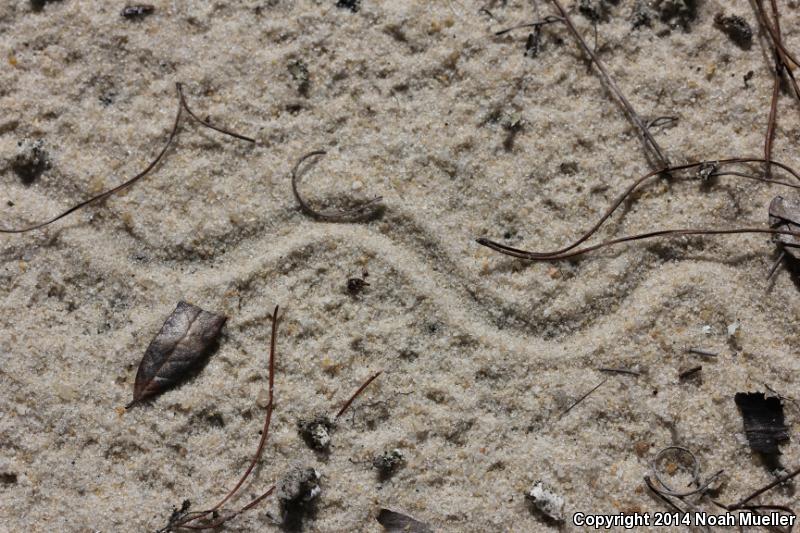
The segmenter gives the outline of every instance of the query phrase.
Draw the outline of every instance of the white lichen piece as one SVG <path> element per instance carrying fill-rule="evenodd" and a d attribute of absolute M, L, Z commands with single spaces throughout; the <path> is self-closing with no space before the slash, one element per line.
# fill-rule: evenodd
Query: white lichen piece
<path fill-rule="evenodd" d="M 551 490 L 542 482 L 538 481 L 526 495 L 526 499 L 531 503 L 534 508 L 548 518 L 556 522 L 564 522 L 564 511 L 565 503 L 563 498 Z"/>

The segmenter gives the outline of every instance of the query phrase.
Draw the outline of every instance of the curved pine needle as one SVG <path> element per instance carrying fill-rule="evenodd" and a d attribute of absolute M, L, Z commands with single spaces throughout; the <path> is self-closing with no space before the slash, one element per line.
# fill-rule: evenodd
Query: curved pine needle
<path fill-rule="evenodd" d="M 274 387 L 276 342 L 279 307 L 276 306 L 273 313 L 269 358 L 268 401 L 267 410 L 259 444 L 249 466 L 234 487 L 222 500 L 209 510 L 193 513 L 191 517 L 180 522 L 176 526 L 192 529 L 211 529 L 218 526 L 250 508 L 269 495 L 273 491 L 274 486 L 260 497 L 238 511 L 224 518 L 220 523 L 215 525 L 189 526 L 188 523 L 207 516 L 217 511 L 236 494 L 252 472 L 263 454 L 269 433 L 274 406 Z"/>
<path fill-rule="evenodd" d="M 183 95 L 181 82 L 176 84 L 179 100 L 178 111 L 173 126 L 166 143 L 159 153 L 147 166 L 144 170 L 123 183 L 79 203 L 46 221 L 22 228 L 0 228 L 0 233 L 11 234 L 24 233 L 45 227 L 85 207 L 103 200 L 115 194 L 132 186 L 151 172 L 163 158 L 173 143 L 178 131 L 183 109 L 196 121 L 209 128 L 233 137 L 255 143 L 254 139 L 214 126 L 204 121 L 195 115 L 189 107 Z"/>
<path fill-rule="evenodd" d="M 361 222 L 374 218 L 379 212 L 382 206 L 377 204 L 382 201 L 382 197 L 379 196 L 346 210 L 334 211 L 319 211 L 311 207 L 300 195 L 297 187 L 298 175 L 298 169 L 306 160 L 312 157 L 325 155 L 327 152 L 319 150 L 307 153 L 298 160 L 292 171 L 292 188 L 294 196 L 300 206 L 301 210 L 308 215 L 319 220 L 341 223 L 352 222 Z"/>
<path fill-rule="evenodd" d="M 649 179 L 671 173 L 711 165 L 717 166 L 750 163 L 763 163 L 784 170 L 800 182 L 800 174 L 786 164 L 761 158 L 730 158 L 714 161 L 701 161 L 666 168 L 650 172 L 637 179 L 620 194 L 595 224 L 572 243 L 559 249 L 546 252 L 533 252 L 512 247 L 483 237 L 475 240 L 480 244 L 501 253 L 515 257 L 530 260 L 557 260 L 569 258 L 607 246 L 629 241 L 668 235 L 735 233 L 761 233 L 782 234 L 781 230 L 767 230 L 762 228 L 730 230 L 708 230 L 686 229 L 656 231 L 615 239 L 596 245 L 582 249 L 577 253 L 567 253 L 591 238 L 628 197 Z M 729 175 L 796 188 L 799 186 L 785 182 L 729 171 L 722 172 L 716 171 L 710 176 L 720 176 Z"/>
<path fill-rule="evenodd" d="M 491 249 L 513 257 L 534 261 L 558 261 L 572 258 L 607 247 L 622 243 L 659 237 L 669 237 L 695 235 L 715 235 L 748 234 L 790 235 L 800 238 L 800 232 L 762 228 L 735 228 L 733 229 L 717 229 L 713 230 L 701 229 L 674 229 L 660 230 L 644 233 L 631 235 L 605 241 L 598 244 L 559 254 L 547 255 L 539 254 L 506 246 L 486 239 L 476 239 L 478 243 Z"/>
<path fill-rule="evenodd" d="M 204 126 L 208 128 L 232 137 L 250 142 L 251 143 L 256 143 L 255 139 L 234 132 L 211 124 L 210 123 L 199 118 L 189 107 L 184 97 L 181 83 L 176 83 L 177 88 L 181 104 L 188 114 L 195 120 Z"/>

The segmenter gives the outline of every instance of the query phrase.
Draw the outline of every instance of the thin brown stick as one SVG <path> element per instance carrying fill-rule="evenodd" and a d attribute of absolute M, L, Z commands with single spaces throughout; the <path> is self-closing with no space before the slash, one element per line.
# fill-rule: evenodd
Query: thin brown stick
<path fill-rule="evenodd" d="M 365 381 L 356 391 L 345 403 L 337 413 L 334 419 L 337 420 L 346 412 L 357 397 L 379 376 L 381 375 L 383 371 L 378 371 Z"/>
<path fill-rule="evenodd" d="M 176 84 L 181 104 L 192 118 L 204 126 L 211 129 L 232 137 L 247 141 L 252 143 L 256 143 L 256 140 L 250 137 L 213 125 L 197 116 L 189 107 L 184 97 L 181 83 Z"/>
<path fill-rule="evenodd" d="M 233 132 L 216 127 L 202 120 L 191 111 L 184 97 L 181 84 L 176 82 L 179 104 L 175 120 L 167 141 L 159 153 L 147 166 L 144 170 L 123 183 L 79 203 L 50 219 L 24 228 L 0 228 L 0 233 L 11 234 L 24 233 L 45 227 L 85 207 L 103 200 L 115 194 L 132 186 L 151 172 L 161 161 L 173 143 L 178 131 L 183 109 L 195 120 L 205 126 L 227 135 L 255 143 L 255 140 Z"/>
<path fill-rule="evenodd" d="M 527 23 L 518 25 L 495 32 L 494 36 L 500 36 L 512 31 L 519 29 L 533 27 L 539 27 L 550 24 L 558 22 L 564 22 L 564 19 L 562 17 L 552 16 L 547 16 L 542 19 L 531 23 Z"/>
<path fill-rule="evenodd" d="M 735 510 L 741 508 L 750 501 L 755 498 L 781 484 L 799 475 L 800 475 L 800 468 L 799 468 L 784 476 L 780 477 L 774 481 L 755 491 L 751 494 L 735 504 L 727 506 L 728 510 Z"/>
<path fill-rule="evenodd" d="M 360 222 L 373 218 L 378 212 L 381 206 L 377 205 L 382 199 L 381 195 L 370 200 L 359 204 L 348 210 L 332 211 L 319 211 L 311 207 L 300 195 L 297 187 L 298 175 L 298 170 L 302 163 L 312 157 L 325 155 L 327 152 L 319 150 L 310 152 L 301 157 L 293 168 L 292 173 L 292 188 L 294 196 L 300 206 L 301 210 L 312 217 L 324 221 L 341 223 L 350 222 Z"/>
<path fill-rule="evenodd" d="M 710 165 L 717 167 L 725 165 L 751 163 L 762 163 L 782 169 L 800 181 L 800 174 L 789 166 L 776 161 L 770 161 L 760 158 L 731 158 L 714 161 L 700 161 L 653 171 L 637 179 L 620 194 L 594 225 L 585 232 L 576 240 L 568 245 L 556 250 L 545 252 L 533 252 L 517 249 L 486 238 L 478 238 L 477 242 L 494 250 L 515 257 L 533 260 L 543 260 L 556 257 L 561 258 L 572 257 L 565 254 L 575 248 L 588 239 L 599 229 L 631 194 L 648 180 L 662 175 Z M 788 183 L 747 175 L 742 177 L 770 183 L 777 183 L 791 187 L 797 187 Z M 727 175 L 740 176 L 742 173 L 715 171 L 712 175 L 722 176 Z M 641 235 L 635 238 L 646 238 Z M 622 240 L 633 240 L 628 237 Z M 666 233 L 670 233 L 675 230 L 670 230 Z"/>
<path fill-rule="evenodd" d="M 629 119 L 639 131 L 646 148 L 649 151 L 655 156 L 657 166 L 662 167 L 670 167 L 669 159 L 664 155 L 660 147 L 638 114 L 611 77 L 603 64 L 595 53 L 589 46 L 578 31 L 567 12 L 558 0 L 550 0 L 560 14 L 568 28 L 585 52 L 591 59 L 597 67 L 600 74 L 604 81 L 622 105 Z"/>
<path fill-rule="evenodd" d="M 561 419 L 575 407 L 586 399 L 590 395 L 594 392 L 601 386 L 609 380 L 606 378 L 578 399 L 558 416 L 557 420 Z"/>
<path fill-rule="evenodd" d="M 272 328 L 270 344 L 269 361 L 268 396 L 268 402 L 264 424 L 258 446 L 248 467 L 234 487 L 222 500 L 209 510 L 203 511 L 180 523 L 179 526 L 194 529 L 208 529 L 218 526 L 186 526 L 190 522 L 206 516 L 218 510 L 236 494 L 255 468 L 263 453 L 268 437 L 274 406 L 274 387 L 276 342 L 279 306 L 276 306 L 272 316 Z M 252 503 L 227 518 L 222 522 L 229 520 L 240 513 L 252 507 Z"/>
<path fill-rule="evenodd" d="M 601 367 L 596 369 L 597 371 L 609 373 L 628 374 L 626 375 L 640 376 L 641 373 L 634 371 L 622 368 L 615 368 Z"/>

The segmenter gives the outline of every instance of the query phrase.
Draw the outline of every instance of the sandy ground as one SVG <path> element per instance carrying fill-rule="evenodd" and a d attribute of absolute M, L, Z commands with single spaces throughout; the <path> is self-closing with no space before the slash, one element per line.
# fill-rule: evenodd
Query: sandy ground
<path fill-rule="evenodd" d="M 799 287 L 784 268 L 770 285 L 765 278 L 777 252 L 767 236 L 684 238 L 625 245 L 570 262 L 531 264 L 498 255 L 473 241 L 481 235 L 535 250 L 556 248 L 585 230 L 632 179 L 650 170 L 637 135 L 563 26 L 546 27 L 538 56 L 525 57 L 526 29 L 495 38 L 493 31 L 536 18 L 530 1 L 363 1 L 358 12 L 336 7 L 334 0 L 208 2 L 151 0 L 157 11 L 139 22 L 120 17 L 121 2 L 64 0 L 35 11 L 27 0 L 7 0 L 0 5 L 0 152 L 2 225 L 15 226 L 42 220 L 139 172 L 162 147 L 177 109 L 175 82 L 184 82 L 190 104 L 202 116 L 258 139 L 252 146 L 184 121 L 177 143 L 154 173 L 128 191 L 40 231 L 0 237 L 0 531 L 155 531 L 185 498 L 200 510 L 220 500 L 248 464 L 263 425 L 270 310 L 278 303 L 284 308 L 279 335 L 274 430 L 257 472 L 233 504 L 243 505 L 298 464 L 317 467 L 323 478 L 316 513 L 305 521 L 305 531 L 382 531 L 374 518 L 380 506 L 403 510 L 443 531 L 543 531 L 555 529 L 529 508 L 523 494 L 540 479 L 564 498 L 568 532 L 571 513 L 664 512 L 642 483 L 658 450 L 676 443 L 697 455 L 704 478 L 724 468 L 718 499 L 731 503 L 775 478 L 748 448 L 733 396 L 737 391 L 773 390 L 798 395 Z M 632 31 L 633 1 L 622 0 L 598 26 L 598 54 L 644 119 L 675 115 L 677 123 L 653 131 L 673 162 L 761 154 L 772 83 L 769 50 L 756 38 L 748 51 L 738 47 L 712 23 L 716 13 L 738 14 L 757 28 L 751 5 L 705 0 L 686 30 L 659 21 Z M 766 226 L 768 201 L 788 189 L 725 177 L 714 185 L 662 180 L 650 185 L 604 228 L 602 238 L 667 226 Z M 219 349 L 196 379 L 126 413 L 138 362 L 166 317 L 181 299 L 229 317 Z M 317 148 L 329 153 L 305 174 L 300 189 L 320 208 L 383 195 L 386 213 L 367 224 L 319 223 L 297 210 L 288 174 L 300 155 Z M 297 435 L 297 420 L 335 411 L 366 377 L 384 370 L 335 430 L 330 456 L 315 455 Z M 800 168 L 798 106 L 786 93 L 781 99 L 774 158 Z M 50 165 L 29 185 L 12 168 L 24 140 L 42 140 Z M 225 531 L 268 530 L 279 511 L 274 499 L 228 524 Z M 371 465 L 373 455 L 398 447 L 407 462 L 390 480 L 380 480 Z M 787 46 L 799 45 L 797 2 L 779 0 Z M 355 298 L 346 292 L 346 280 L 368 270 L 370 286 Z M 800 465 L 800 448 L 795 438 L 781 448 L 786 469 Z M 792 489 L 764 495 L 762 503 L 798 504 Z M 580 30 L 593 45 L 593 24 L 569 5 Z M 714 350 L 720 355 L 707 361 L 684 352 L 689 345 Z M 598 367 L 634 368 L 641 376 L 600 374 Z M 606 377 L 604 385 L 563 417 L 558 415 Z M 786 419 L 793 437 L 799 410 L 787 401 Z M 681 382 L 679 372 L 699 363 L 700 377 Z M 547 2 L 538 3 L 541 16 L 555 13 Z"/>

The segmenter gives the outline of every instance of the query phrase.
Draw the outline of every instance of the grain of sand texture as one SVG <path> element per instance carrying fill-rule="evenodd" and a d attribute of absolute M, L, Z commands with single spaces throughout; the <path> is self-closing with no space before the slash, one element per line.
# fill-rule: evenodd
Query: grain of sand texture
<path fill-rule="evenodd" d="M 667 511 L 643 485 L 654 455 L 665 446 L 681 445 L 697 455 L 703 479 L 724 468 L 715 498 L 729 504 L 776 478 L 747 445 L 734 393 L 775 390 L 790 398 L 798 395 L 799 285 L 784 267 L 766 281 L 777 252 L 768 235 L 674 238 L 623 245 L 568 262 L 527 264 L 475 244 L 483 236 L 535 251 L 560 247 L 589 227 L 629 182 L 650 170 L 638 135 L 563 25 L 544 27 L 538 56 L 525 56 L 527 29 L 496 37 L 493 32 L 537 18 L 530 1 L 362 1 L 357 11 L 336 6 L 336 0 L 153 1 L 155 13 L 140 20 L 123 19 L 121 2 L 5 0 L 0 7 L 0 150 L 2 226 L 39 222 L 135 174 L 163 147 L 177 108 L 175 82 L 184 82 L 187 99 L 200 117 L 258 139 L 255 145 L 222 136 L 186 119 L 161 165 L 131 189 L 35 232 L 0 237 L 0 530 L 11 532 L 155 532 L 185 498 L 199 511 L 217 503 L 246 468 L 258 441 L 265 411 L 270 312 L 281 304 L 273 430 L 261 462 L 230 508 L 242 506 L 299 464 L 318 468 L 321 493 L 303 531 L 383 531 L 374 518 L 381 506 L 404 511 L 442 531 L 548 531 L 558 528 L 532 510 L 524 495 L 539 480 L 565 499 L 563 531 L 576 531 L 571 514 Z M 665 22 L 666 5 L 655 3 L 651 25 L 632 29 L 637 4 L 626 0 L 599 5 L 608 13 L 597 23 L 597 53 L 644 120 L 673 115 L 678 121 L 652 130 L 673 163 L 736 156 L 761 157 L 772 86 L 772 59 L 750 3 L 707 0 Z M 769 200 L 795 191 L 733 177 L 703 186 L 696 181 L 654 180 L 604 226 L 596 240 L 665 227 L 766 227 Z M 218 349 L 197 377 L 126 413 L 139 361 L 153 336 L 180 299 L 229 317 Z M 318 208 L 342 207 L 382 194 L 386 211 L 373 221 L 348 224 L 317 222 L 299 210 L 290 188 L 290 170 L 310 150 L 327 150 L 302 176 L 301 193 Z M 297 420 L 334 411 L 368 376 L 384 370 L 337 426 L 328 456 L 315 454 L 298 435 Z M 780 98 L 774 158 L 800 169 L 798 105 L 787 91 Z M 224 532 L 273 530 L 281 512 L 274 498 L 225 525 Z M 50 165 L 27 185 L 12 164 L 19 150 L 40 139 Z M 754 30 L 753 46 L 743 50 L 713 24 L 717 13 L 742 16 Z M 800 466 L 796 403 L 784 401 L 791 440 L 781 446 L 786 470 Z M 787 47 L 800 46 L 798 3 L 778 0 Z M 390 479 L 381 480 L 370 463 L 376 454 L 397 448 L 407 461 Z M 758 502 L 797 506 L 797 497 L 791 487 L 770 491 Z M 594 26 L 575 4 L 566 3 L 580 31 L 594 47 Z M 353 297 L 345 283 L 367 270 L 369 286 Z M 632 368 L 641 376 L 601 374 L 597 367 Z M 560 413 L 605 378 L 606 383 L 560 419 Z M 715 359 L 686 354 L 689 345 L 719 352 Z M 699 363 L 704 368 L 694 379 L 678 380 L 678 373 Z M 548 2 L 540 1 L 539 17 L 556 13 Z M 699 508 L 720 512 L 705 499 Z"/>

